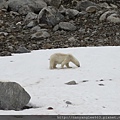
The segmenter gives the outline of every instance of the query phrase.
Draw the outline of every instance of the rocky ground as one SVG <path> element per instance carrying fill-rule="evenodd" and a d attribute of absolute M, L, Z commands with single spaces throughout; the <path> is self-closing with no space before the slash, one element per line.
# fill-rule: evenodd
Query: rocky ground
<path fill-rule="evenodd" d="M 80 3 L 81 1 L 73 0 L 75 1 L 69 0 L 65 0 L 59 3 L 59 8 L 56 9 L 58 9 L 61 16 L 59 21 L 58 21 L 53 24 L 54 23 L 52 22 L 55 21 L 45 14 L 47 16 L 43 17 L 45 12 L 41 13 L 33 13 L 37 15 L 37 17 L 36 18 L 34 14 L 34 20 L 28 20 L 32 18 L 28 14 L 24 15 L 19 13 L 20 12 L 13 11 L 7 7 L 7 9 L 3 8 L 0 11 L 0 56 L 8 56 L 12 54 L 13 53 L 17 53 L 30 52 L 31 50 L 46 49 L 63 48 L 72 47 L 93 46 L 119 46 L 120 44 L 120 11 L 120 2 L 117 0 L 115 2 L 111 0 L 92 0 L 92 5 L 89 4 L 87 7 Z M 44 10 L 50 14 L 52 12 L 47 9 Z M 49 21 L 45 20 L 49 17 Z M 42 17 L 41 19 L 41 15 L 43 15 Z M 51 22 L 50 22 L 52 20 L 54 21 Z M 94 2 L 95 5 L 93 5 Z"/>

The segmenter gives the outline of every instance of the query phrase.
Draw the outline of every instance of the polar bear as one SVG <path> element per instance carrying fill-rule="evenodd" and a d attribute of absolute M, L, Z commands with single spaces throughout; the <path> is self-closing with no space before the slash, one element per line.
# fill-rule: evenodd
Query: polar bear
<path fill-rule="evenodd" d="M 71 54 L 70 54 L 56 53 L 54 55 L 53 53 L 50 57 L 50 67 L 48 68 L 53 69 L 55 69 L 57 64 L 61 64 L 61 68 L 65 68 L 64 67 L 65 64 L 67 68 L 73 68 L 69 66 L 69 62 L 71 62 L 75 64 L 76 66 L 80 67 L 80 64 L 78 60 Z"/>

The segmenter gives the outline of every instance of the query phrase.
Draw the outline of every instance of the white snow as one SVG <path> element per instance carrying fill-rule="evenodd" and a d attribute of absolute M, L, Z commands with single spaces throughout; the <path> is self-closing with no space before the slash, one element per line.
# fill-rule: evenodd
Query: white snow
<path fill-rule="evenodd" d="M 20 111 L 8 110 L 0 110 L 0 115 L 69 115 L 67 114 L 74 115 L 114 115 L 119 115 L 120 111 L 120 47 L 116 47 L 110 46 L 112 47 L 84 47 L 72 48 L 60 49 L 42 50 L 32 51 L 31 53 L 23 54 L 13 54 L 13 56 L 5 57 L 0 57 L 0 81 L 13 81 L 18 83 L 30 94 L 31 98 L 29 104 L 30 104 L 37 108 L 28 109 Z M 81 67 L 77 67 L 72 63 L 69 64 L 74 68 L 66 69 L 62 69 L 58 66 L 59 69 L 49 70 L 49 59 L 50 55 L 57 52 L 66 53 L 70 53 L 74 55 L 81 63 Z M 64 83 L 68 82 L 73 81 L 73 80 L 77 82 L 77 85 L 68 85 Z M 66 101 L 73 103 L 66 105 Z M 53 108 L 53 110 L 48 110 L 49 106 Z M 81 82 L 84 80 L 88 80 L 88 82 Z M 104 81 L 99 81 L 102 79 Z M 101 86 L 98 84 L 102 84 Z"/>

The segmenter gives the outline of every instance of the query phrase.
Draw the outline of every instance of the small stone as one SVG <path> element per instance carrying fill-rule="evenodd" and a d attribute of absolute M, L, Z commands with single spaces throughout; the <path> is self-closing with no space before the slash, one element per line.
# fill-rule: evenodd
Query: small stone
<path fill-rule="evenodd" d="M 90 6 L 86 8 L 86 12 L 91 13 L 96 12 L 97 8 L 96 6 Z"/>
<path fill-rule="evenodd" d="M 31 39 L 40 39 L 49 38 L 50 36 L 50 34 L 46 31 L 39 31 L 31 35 Z"/>
<path fill-rule="evenodd" d="M 49 107 L 46 109 L 50 110 L 53 110 L 53 107 Z"/>
<path fill-rule="evenodd" d="M 68 41 L 73 42 L 77 41 L 76 40 L 74 37 L 70 37 L 68 40 Z"/>
<path fill-rule="evenodd" d="M 57 26 L 54 26 L 53 31 L 57 31 L 59 29 L 59 25 L 55 25 Z"/>
<path fill-rule="evenodd" d="M 88 80 L 84 80 L 81 82 L 88 82 Z"/>
<path fill-rule="evenodd" d="M 64 84 L 70 85 L 74 85 L 79 84 L 75 82 L 77 81 L 71 81 Z"/>
<path fill-rule="evenodd" d="M 70 101 L 66 101 L 66 105 L 67 104 L 71 105 L 72 103 Z"/>
<path fill-rule="evenodd" d="M 53 45 L 48 43 L 43 45 L 43 49 L 50 49 L 54 46 Z"/>
<path fill-rule="evenodd" d="M 17 38 L 13 35 L 11 35 L 7 38 L 10 39 L 15 40 Z"/>
<path fill-rule="evenodd" d="M 36 26 L 32 28 L 31 31 L 37 32 L 41 30 L 41 27 L 40 26 Z"/>
<path fill-rule="evenodd" d="M 73 31 L 77 30 L 76 29 L 76 26 L 69 22 L 60 22 L 59 25 L 60 28 L 64 30 Z"/>
<path fill-rule="evenodd" d="M 79 13 L 80 12 L 74 9 L 66 9 L 66 12 L 65 12 L 67 16 L 71 19 L 78 15 Z"/>
<path fill-rule="evenodd" d="M 24 21 L 26 22 L 29 21 L 37 19 L 37 14 L 33 13 L 34 12 L 29 12 L 26 16 Z"/>
<path fill-rule="evenodd" d="M 26 27 L 31 28 L 35 26 L 35 22 L 33 21 L 32 21 L 26 25 L 28 26 Z"/>
<path fill-rule="evenodd" d="M 9 34 L 6 32 L 0 32 L 0 35 L 4 34 L 2 35 L 6 36 Z"/>
<path fill-rule="evenodd" d="M 104 86 L 104 84 L 99 84 L 99 86 Z"/>
<path fill-rule="evenodd" d="M 100 81 L 104 81 L 102 78 Z"/>

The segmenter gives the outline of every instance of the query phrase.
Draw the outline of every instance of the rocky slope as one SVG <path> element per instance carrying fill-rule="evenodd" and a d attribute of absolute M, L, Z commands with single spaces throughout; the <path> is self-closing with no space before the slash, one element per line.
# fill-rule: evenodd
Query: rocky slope
<path fill-rule="evenodd" d="M 56 2 L 53 0 L 36 0 L 35 2 L 32 0 L 27 0 L 28 3 L 18 2 L 20 0 L 0 0 L 0 52 L 0 56 L 7 56 L 13 53 L 22 53 L 29 52 L 32 50 L 44 49 L 65 48 L 70 47 L 93 46 L 120 46 L 120 4 L 119 0 L 113 1 L 115 0 L 92 0 L 90 1 L 86 0 L 80 1 L 82 0 L 56 0 Z"/>

